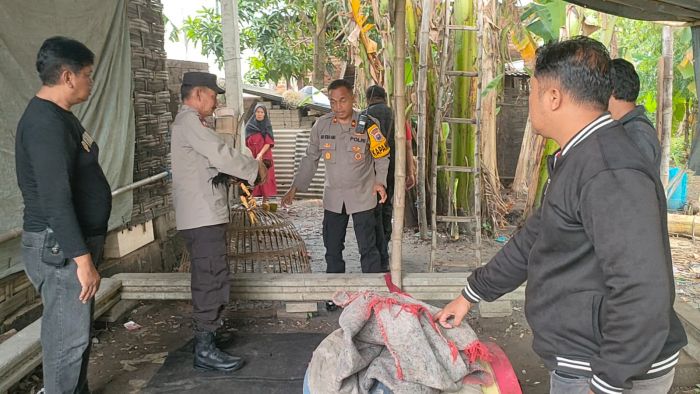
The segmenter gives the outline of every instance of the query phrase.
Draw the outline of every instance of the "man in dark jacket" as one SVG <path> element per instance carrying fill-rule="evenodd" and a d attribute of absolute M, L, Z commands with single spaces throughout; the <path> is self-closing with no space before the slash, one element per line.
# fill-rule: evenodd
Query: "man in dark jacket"
<path fill-rule="evenodd" d="M 387 178 L 387 200 L 383 203 L 379 203 L 375 209 L 377 246 L 380 252 L 383 271 L 389 271 L 389 261 L 388 244 L 391 239 L 392 227 L 394 183 L 395 154 L 389 156 L 390 163 Z M 395 128 L 393 111 L 387 104 L 387 95 L 385 89 L 377 85 L 372 85 L 366 89 L 367 113 L 379 122 L 381 131 L 387 138 L 391 151 L 395 152 Z M 411 143 L 412 137 L 410 128 L 406 128 L 406 189 L 408 190 L 415 186 L 415 171 Z"/>
<path fill-rule="evenodd" d="M 612 89 L 609 54 L 602 44 L 589 38 L 578 37 L 561 43 L 549 44 L 538 50 L 529 101 L 532 126 L 539 134 L 555 140 L 562 148 L 548 159 L 550 176 L 541 207 L 488 264 L 474 271 L 461 294 L 434 317 L 445 328 L 459 324 L 474 302 L 494 300 L 527 281 L 525 313 L 534 335 L 533 347 L 551 372 L 550 392 L 554 394 L 595 394 L 638 393 L 666 393 L 671 386 L 680 350 L 688 341 L 673 307 L 675 293 L 666 217 L 666 199 L 657 169 L 642 154 L 620 123 L 612 119 L 606 109 Z"/>
<path fill-rule="evenodd" d="M 52 37 L 45 41 L 37 53 L 36 68 L 43 85 L 28 104 L 18 124 L 15 151 L 17 180 L 23 197 L 24 207 L 22 245 L 22 259 L 28 277 L 41 296 L 43 307 L 41 338 L 45 393 L 88 393 L 87 372 L 90 348 L 90 333 L 93 301 L 100 284 L 100 276 L 96 269 L 101 257 L 111 209 L 111 194 L 110 187 L 98 161 L 98 146 L 71 110 L 73 106 L 87 100 L 91 92 L 94 55 L 83 43 L 64 37 Z"/>
<path fill-rule="evenodd" d="M 613 92 L 609 100 L 608 109 L 614 119 L 619 120 L 623 125 L 640 150 L 654 165 L 657 171 L 660 167 L 661 157 L 661 149 L 656 131 L 653 125 L 646 115 L 645 107 L 636 103 L 640 88 L 640 81 L 633 65 L 624 59 L 613 59 L 611 65 L 611 74 L 613 86 Z"/>

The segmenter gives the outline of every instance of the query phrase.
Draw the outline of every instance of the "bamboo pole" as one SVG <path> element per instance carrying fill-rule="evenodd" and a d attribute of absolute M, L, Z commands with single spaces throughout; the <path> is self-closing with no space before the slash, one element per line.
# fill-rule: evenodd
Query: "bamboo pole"
<path fill-rule="evenodd" d="M 449 39 L 448 26 L 451 20 L 451 8 L 448 1 L 444 7 L 443 15 L 442 44 L 437 96 L 436 97 L 437 101 L 435 111 L 434 122 L 435 122 L 432 134 L 431 155 L 431 165 L 430 169 L 431 173 L 431 228 L 432 234 L 431 249 L 428 272 L 433 272 L 435 262 L 437 245 L 437 206 L 438 172 L 437 168 L 438 164 L 439 144 L 442 144 L 441 137 L 443 133 L 442 115 L 444 114 L 446 105 L 445 101 L 446 91 L 448 90 L 447 81 L 445 75 L 447 68 L 447 62 L 444 55 L 448 53 L 449 47 Z"/>
<path fill-rule="evenodd" d="M 391 274 L 392 280 L 397 287 L 402 288 L 402 243 L 404 222 L 405 200 L 405 176 L 406 158 L 405 133 L 401 132 L 405 126 L 405 87 L 404 80 L 405 42 L 406 33 L 405 22 L 405 0 L 396 0 L 395 7 L 395 60 L 394 64 L 395 76 L 394 90 L 395 110 L 395 146 L 396 153 L 395 166 L 395 180 L 393 210 L 392 247 L 391 262 Z"/>
<path fill-rule="evenodd" d="M 672 117 L 673 105 L 672 101 L 673 89 L 673 29 L 671 26 L 664 26 L 662 32 L 662 59 L 660 65 L 660 79 L 661 88 L 658 92 L 660 100 L 657 100 L 659 104 L 657 111 L 657 126 L 661 135 L 662 156 L 660 173 L 662 182 L 665 187 L 668 183 L 670 152 L 670 145 L 672 129 Z"/>
<path fill-rule="evenodd" d="M 417 113 L 418 117 L 417 144 L 417 175 L 418 219 L 420 235 L 421 239 L 427 239 L 427 223 L 426 190 L 425 186 L 426 174 L 426 131 L 428 118 L 427 109 L 427 102 L 428 98 L 427 91 L 427 65 L 428 55 L 431 51 L 429 34 L 430 30 L 430 23 L 432 15 L 433 0 L 423 0 L 419 44 L 419 56 L 417 94 L 418 109 Z"/>
<path fill-rule="evenodd" d="M 226 106 L 233 110 L 233 115 L 235 120 L 234 129 L 234 141 L 237 141 L 241 147 L 245 146 L 242 142 L 242 133 L 239 132 L 242 122 L 243 112 L 243 102 L 241 80 L 241 63 L 238 15 L 238 5 L 237 0 L 224 0 L 221 2 L 222 12 L 222 28 L 224 59 L 225 82 L 226 94 Z"/>
<path fill-rule="evenodd" d="M 497 160 L 497 124 L 496 119 L 497 99 L 501 84 L 497 88 L 482 93 L 480 105 L 480 115 L 481 164 L 483 170 L 482 177 L 490 186 L 493 199 L 500 199 L 501 184 L 498 173 Z M 476 9 L 481 13 L 483 21 L 482 30 L 480 74 L 481 89 L 485 88 L 497 77 L 500 59 L 498 48 L 498 34 L 494 25 L 498 17 L 497 12 L 497 0 L 479 0 L 482 4 Z M 487 208 L 493 208 L 496 204 L 488 204 Z"/>
<path fill-rule="evenodd" d="M 313 64 L 312 85 L 318 89 L 322 89 L 324 85 L 325 70 L 326 62 L 326 52 L 325 48 L 326 42 L 326 12 L 323 0 L 316 0 L 316 29 L 313 38 L 314 51 L 313 54 Z"/>

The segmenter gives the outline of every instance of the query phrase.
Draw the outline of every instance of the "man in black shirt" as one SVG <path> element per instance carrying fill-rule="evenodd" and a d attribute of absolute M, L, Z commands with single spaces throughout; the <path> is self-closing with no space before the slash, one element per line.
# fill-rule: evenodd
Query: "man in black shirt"
<path fill-rule="evenodd" d="M 64 37 L 53 37 L 45 40 L 38 53 L 35 65 L 43 85 L 29 103 L 18 125 L 16 139 L 16 174 L 25 205 L 22 241 L 22 257 L 27 275 L 41 296 L 44 305 L 41 336 L 45 393 L 88 393 L 87 370 L 90 347 L 90 331 L 94 296 L 99 287 L 100 279 L 96 266 L 101 256 L 111 208 L 111 194 L 110 187 L 98 162 L 98 146 L 70 110 L 72 106 L 87 100 L 91 92 L 94 55 L 83 43 Z"/>
<path fill-rule="evenodd" d="M 661 150 L 659 140 L 654 126 L 647 117 L 644 106 L 635 104 L 640 90 L 640 81 L 633 65 L 624 59 L 618 58 L 611 61 L 611 74 L 613 85 L 613 92 L 610 98 L 608 109 L 613 118 L 621 122 L 627 132 L 643 154 L 647 158 L 654 164 L 659 171 L 661 159 Z"/>

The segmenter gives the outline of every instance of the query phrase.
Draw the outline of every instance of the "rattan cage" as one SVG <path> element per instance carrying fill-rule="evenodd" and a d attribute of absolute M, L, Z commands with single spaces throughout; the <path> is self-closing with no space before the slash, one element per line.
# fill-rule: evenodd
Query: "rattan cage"
<path fill-rule="evenodd" d="M 228 234 L 229 240 L 228 250 L 229 262 L 232 272 L 259 273 L 311 273 L 308 253 L 304 242 L 292 223 L 275 213 L 259 209 L 253 211 L 257 223 L 252 223 L 247 211 L 243 208 L 233 208 Z"/>

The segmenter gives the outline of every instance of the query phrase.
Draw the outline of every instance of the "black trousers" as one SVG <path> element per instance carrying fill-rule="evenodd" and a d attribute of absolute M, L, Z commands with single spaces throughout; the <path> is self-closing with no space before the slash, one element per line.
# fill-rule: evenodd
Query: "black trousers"
<path fill-rule="evenodd" d="M 380 254 L 382 270 L 387 272 L 389 268 L 389 260 L 388 245 L 391 239 L 392 231 L 393 200 L 394 188 L 394 183 L 393 172 L 391 172 L 388 177 L 387 181 L 388 184 L 386 189 L 387 195 L 387 200 L 383 203 L 379 203 L 375 209 L 375 220 L 376 224 L 375 228 L 377 248 Z"/>
<path fill-rule="evenodd" d="M 229 301 L 230 293 L 230 270 L 227 255 L 227 241 L 226 234 L 227 224 L 221 224 L 179 231 L 185 241 L 187 250 L 190 254 L 191 264 L 191 285 L 194 327 L 195 331 L 215 332 L 221 325 L 221 313 Z"/>
<path fill-rule="evenodd" d="M 335 213 L 324 209 L 323 228 L 323 238 L 326 251 L 325 257 L 327 265 L 327 273 L 345 273 L 345 261 L 343 260 L 342 253 L 344 249 L 346 231 L 349 220 L 349 216 L 343 207 L 342 213 Z M 363 273 L 374 273 L 383 272 L 381 266 L 381 260 L 376 241 L 376 228 L 375 209 L 369 210 L 352 214 L 354 229 L 358 244 L 358 248 L 361 256 L 360 260 Z"/>

